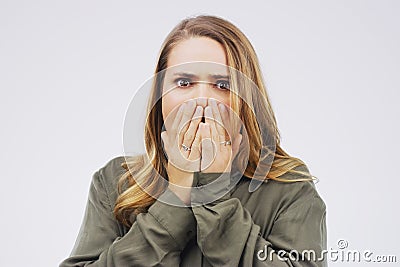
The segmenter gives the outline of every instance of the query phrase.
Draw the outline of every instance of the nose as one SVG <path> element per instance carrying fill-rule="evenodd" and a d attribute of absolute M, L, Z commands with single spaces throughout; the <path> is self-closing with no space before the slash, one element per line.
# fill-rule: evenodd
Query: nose
<path fill-rule="evenodd" d="M 204 108 L 207 106 L 208 102 L 208 98 L 212 97 L 211 96 L 211 91 L 209 84 L 205 82 L 200 82 L 196 84 L 196 90 L 195 88 L 193 97 L 196 101 L 198 106 L 202 106 Z"/>
<path fill-rule="evenodd" d="M 204 109 L 207 105 L 208 101 L 207 102 L 207 97 L 195 97 L 198 106 L 202 106 Z"/>

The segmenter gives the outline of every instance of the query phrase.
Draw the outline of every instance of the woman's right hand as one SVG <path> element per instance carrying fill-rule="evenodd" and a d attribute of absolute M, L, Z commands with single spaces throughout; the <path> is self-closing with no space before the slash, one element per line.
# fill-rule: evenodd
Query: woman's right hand
<path fill-rule="evenodd" d="M 161 137 L 164 144 L 164 150 L 167 154 L 168 160 L 167 170 L 169 182 L 169 189 L 175 193 L 186 205 L 190 204 L 191 190 L 193 179 L 193 173 L 200 170 L 201 157 L 200 144 L 201 140 L 200 131 L 198 131 L 198 127 L 201 121 L 203 114 L 203 106 L 196 106 L 196 101 L 191 99 L 180 106 L 169 131 L 164 131 L 161 133 Z M 187 151 L 183 148 L 182 144 L 192 149 Z M 172 116 L 168 116 L 166 120 L 171 119 Z"/>

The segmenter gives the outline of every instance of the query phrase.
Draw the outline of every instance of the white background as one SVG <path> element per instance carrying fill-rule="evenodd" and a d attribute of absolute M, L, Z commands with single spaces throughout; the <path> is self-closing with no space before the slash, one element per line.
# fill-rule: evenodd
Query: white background
<path fill-rule="evenodd" d="M 172 28 L 183 18 L 198 14 L 208 14 L 222 16 L 237 25 L 250 39 L 258 54 L 282 137 L 282 146 L 289 153 L 304 160 L 312 173 L 321 180 L 316 186 L 327 206 L 328 248 L 337 249 L 337 240 L 346 239 L 353 250 L 371 250 L 374 254 L 393 255 L 400 261 L 398 204 L 399 200 L 398 152 L 400 148 L 399 107 L 400 18 L 399 1 L 378 0 L 302 1 L 163 1 L 159 3 L 139 1 L 8 1 L 0 0 L 0 108 L 1 126 L 0 136 L 1 188 L 1 266 L 55 266 L 69 255 L 80 227 L 92 174 L 109 160 L 124 153 L 122 140 L 124 116 L 135 91 L 153 73 L 161 43 Z M 331 262 L 329 266 L 355 266 L 355 263 Z M 395 266 L 391 264 L 368 264 L 368 266 Z"/>

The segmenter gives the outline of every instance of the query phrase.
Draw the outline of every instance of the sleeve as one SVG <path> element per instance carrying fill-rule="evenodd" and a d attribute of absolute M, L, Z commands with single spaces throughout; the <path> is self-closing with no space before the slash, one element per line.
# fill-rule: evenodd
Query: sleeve
<path fill-rule="evenodd" d="M 168 189 L 150 206 L 147 213 L 138 214 L 135 221 L 129 230 L 124 236 L 120 236 L 119 226 L 113 215 L 112 209 L 101 172 L 97 171 L 93 176 L 91 184 L 87 203 L 82 225 L 75 244 L 70 256 L 61 263 L 59 267 L 76 266 L 178 266 L 180 261 L 180 254 L 190 239 L 194 238 L 196 225 L 192 211 L 189 207 L 169 205 L 164 202 L 172 203 L 180 200 L 173 192 Z M 166 200 L 165 202 L 158 200 Z"/>
<path fill-rule="evenodd" d="M 320 258 L 326 248 L 326 227 L 325 220 L 326 216 L 325 205 L 321 198 L 316 194 L 297 200 L 275 220 L 272 230 L 267 236 L 261 236 L 260 227 L 253 222 L 250 212 L 243 207 L 239 199 L 230 197 L 230 192 L 220 200 L 193 207 L 192 209 L 197 221 L 197 242 L 203 254 L 212 266 L 327 266 L 326 260 Z M 213 173 L 197 174 L 198 181 L 205 180 L 209 182 L 218 178 L 221 174 Z"/>

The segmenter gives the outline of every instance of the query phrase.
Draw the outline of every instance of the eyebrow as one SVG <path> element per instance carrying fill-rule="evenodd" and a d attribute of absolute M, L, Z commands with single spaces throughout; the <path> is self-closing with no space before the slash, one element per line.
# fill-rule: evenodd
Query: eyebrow
<path fill-rule="evenodd" d="M 186 77 L 195 78 L 198 76 L 196 75 L 191 73 L 183 72 L 176 72 L 178 73 L 174 73 L 173 76 L 182 76 Z M 229 79 L 229 76 L 228 75 L 214 74 L 211 74 L 209 75 L 208 76 L 215 79 Z"/>

